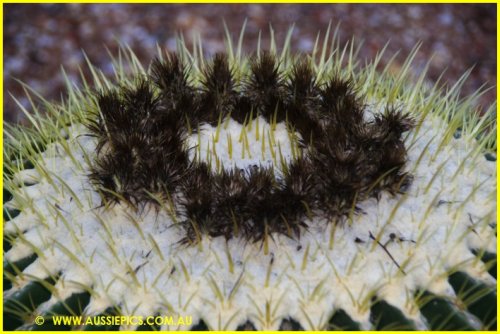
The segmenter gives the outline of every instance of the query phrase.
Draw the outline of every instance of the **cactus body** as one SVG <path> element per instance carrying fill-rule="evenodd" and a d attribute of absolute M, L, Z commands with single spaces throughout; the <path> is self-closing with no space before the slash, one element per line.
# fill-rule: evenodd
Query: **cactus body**
<path fill-rule="evenodd" d="M 190 219 L 189 198 L 201 195 L 205 189 L 197 188 L 192 192 L 177 192 L 173 182 L 138 186 L 113 170 L 108 184 L 98 178 L 114 164 L 102 160 L 116 148 L 104 139 L 114 122 L 107 119 L 101 101 L 107 97 L 70 86 L 64 105 L 44 104 L 51 117 L 34 116 L 32 130 L 7 126 L 4 158 L 4 329 L 40 329 L 32 322 L 37 315 L 78 314 L 90 317 L 109 313 L 147 317 L 152 315 L 192 316 L 192 325 L 163 325 L 160 329 L 496 329 L 496 161 L 490 161 L 496 145 L 494 106 L 481 117 L 471 114 L 476 96 L 459 100 L 460 86 L 465 78 L 448 91 L 428 86 L 424 75 L 412 79 L 408 69 L 414 52 L 396 78 L 387 73 L 376 73 L 377 59 L 366 67 L 358 67 L 353 50 L 350 54 L 338 49 L 309 60 L 317 87 L 326 87 L 336 79 L 351 80 L 359 96 L 363 96 L 363 123 L 374 124 L 395 105 L 414 119 L 414 126 L 401 131 L 401 143 L 391 147 L 395 151 L 402 146 L 406 152 L 404 161 L 398 165 L 402 174 L 412 175 L 412 181 L 405 189 L 391 187 L 404 179 L 387 181 L 394 167 L 385 169 L 367 188 L 356 188 L 356 194 L 366 194 L 340 206 L 338 215 L 335 210 L 316 208 L 300 211 L 300 222 L 260 227 L 235 223 L 239 228 L 210 229 L 224 219 L 202 223 L 197 212 L 197 219 Z M 203 50 L 197 49 L 190 53 L 180 41 L 178 51 L 180 61 L 190 65 L 185 81 L 201 91 L 206 118 L 189 115 L 189 110 L 180 115 L 186 156 L 174 161 L 183 161 L 188 165 L 204 162 L 215 176 L 229 170 L 273 167 L 273 174 L 277 180 L 292 174 L 288 170 L 301 156 L 314 156 L 316 132 L 304 132 L 299 115 L 294 121 L 255 111 L 255 118 L 237 112 L 245 107 L 230 100 L 251 79 L 254 58 L 242 58 L 240 50 L 228 49 L 227 64 L 233 71 L 225 76 L 215 59 L 212 63 L 199 57 Z M 99 92 L 137 90 L 144 82 L 136 79 L 151 75 L 158 85 L 150 84 L 152 95 L 162 96 L 161 66 L 144 70 L 131 52 L 126 52 L 127 64 L 117 63 L 116 84 L 93 67 L 93 84 Z M 287 43 L 277 57 L 277 74 L 288 84 L 299 62 L 291 54 Z M 178 180 L 181 188 L 184 175 L 180 170 L 168 174 L 166 180 Z M 219 83 L 235 81 L 235 92 L 229 94 Z M 391 185 L 374 192 L 381 180 Z M 113 326 L 91 326 L 68 327 L 111 329 Z M 113 191 L 107 193 L 103 185 L 113 184 Z M 134 165 L 132 158 L 121 163 Z M 102 137 L 90 136 L 102 130 Z M 222 89 L 224 94 L 209 95 Z M 394 124 L 401 125 L 405 120 L 399 119 Z"/>

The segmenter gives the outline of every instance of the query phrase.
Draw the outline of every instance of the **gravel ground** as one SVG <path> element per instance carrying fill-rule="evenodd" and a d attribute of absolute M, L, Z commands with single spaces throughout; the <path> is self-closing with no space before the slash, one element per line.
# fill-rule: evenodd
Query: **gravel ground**
<path fill-rule="evenodd" d="M 188 43 L 196 33 L 201 34 L 207 55 L 224 50 L 223 18 L 236 39 L 246 17 L 248 21 L 244 50 L 249 53 L 256 48 L 258 35 L 261 30 L 264 44 L 269 41 L 269 22 L 274 27 L 278 43 L 282 43 L 288 27 L 295 22 L 292 46 L 296 52 L 311 52 L 317 33 L 326 31 L 329 20 L 335 25 L 341 21 L 340 32 L 341 42 L 345 42 L 353 36 L 358 40 L 365 40 L 359 56 L 370 60 L 390 39 L 385 61 L 397 51 L 401 51 L 395 63 L 396 68 L 419 40 L 424 43 L 412 69 L 418 73 L 433 54 L 428 78 L 435 81 L 446 68 L 444 79 L 451 83 L 455 82 L 465 70 L 475 66 L 465 88 L 464 93 L 472 93 L 485 83 L 489 86 L 496 86 L 496 4 L 377 5 L 373 4 L 291 5 L 181 5 L 165 4 L 161 5 L 45 4 L 4 4 L 4 120 L 11 122 L 22 122 L 26 121 L 11 98 L 9 92 L 27 106 L 28 101 L 23 96 L 23 90 L 14 78 L 19 79 L 27 83 L 48 99 L 59 99 L 65 90 L 60 69 L 62 64 L 72 80 L 79 84 L 78 67 L 84 65 L 83 49 L 94 64 L 110 73 L 111 67 L 105 45 L 114 53 L 118 50 L 117 39 L 130 45 L 146 65 L 154 56 L 156 43 L 172 51 L 175 47 L 175 32 L 183 32 Z M 496 101 L 496 93 L 493 88 L 482 97 L 481 104 L 487 106 Z"/>

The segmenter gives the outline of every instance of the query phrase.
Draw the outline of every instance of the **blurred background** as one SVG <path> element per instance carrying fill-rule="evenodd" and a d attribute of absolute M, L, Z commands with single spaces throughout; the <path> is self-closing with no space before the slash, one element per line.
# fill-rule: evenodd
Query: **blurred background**
<path fill-rule="evenodd" d="M 434 55 L 428 77 L 435 81 L 445 69 L 444 79 L 452 84 L 468 69 L 474 66 L 471 76 L 465 86 L 464 93 L 472 93 L 482 85 L 496 86 L 496 4 L 427 4 L 419 5 L 346 4 L 314 5 L 263 4 L 185 5 L 163 4 L 159 5 L 107 4 L 4 4 L 4 120 L 10 122 L 27 122 L 9 94 L 16 97 L 24 106 L 30 106 L 16 78 L 30 85 L 48 100 L 59 100 L 64 94 L 64 83 L 61 71 L 61 65 L 76 84 L 80 83 L 78 66 L 85 68 L 83 49 L 92 62 L 107 73 L 111 73 L 111 62 L 105 46 L 114 54 L 117 50 L 119 40 L 129 44 L 144 64 L 148 64 L 156 53 L 156 43 L 170 51 L 175 51 L 175 34 L 182 31 L 188 44 L 196 33 L 201 35 L 207 56 L 224 49 L 224 19 L 235 41 L 246 17 L 248 21 L 243 48 L 246 53 L 256 49 L 259 31 L 262 31 L 263 47 L 269 42 L 269 23 L 273 26 L 278 44 L 282 44 L 289 26 L 296 23 L 292 39 L 292 49 L 297 52 L 311 52 L 318 32 L 325 32 L 330 21 L 334 27 L 340 22 L 340 39 L 343 44 L 353 37 L 364 42 L 360 54 L 361 60 L 370 59 L 391 40 L 382 64 L 400 50 L 393 67 L 398 67 L 416 43 L 422 40 L 423 44 L 412 69 L 417 73 L 423 68 L 430 57 Z M 492 89 L 481 98 L 480 102 L 485 108 L 496 100 L 496 89 Z"/>

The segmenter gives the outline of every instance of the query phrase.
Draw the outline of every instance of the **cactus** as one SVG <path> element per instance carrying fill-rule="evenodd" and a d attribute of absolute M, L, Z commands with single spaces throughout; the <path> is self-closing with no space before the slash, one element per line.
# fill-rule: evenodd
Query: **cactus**
<path fill-rule="evenodd" d="M 115 78 L 108 78 L 88 61 L 93 79 L 77 88 L 67 79 L 67 98 L 59 104 L 50 103 L 26 85 L 34 113 L 21 108 L 32 123 L 29 128 L 4 124 L 4 329 L 181 329 L 234 330 L 238 329 L 375 330 L 431 329 L 436 330 L 496 329 L 496 105 L 479 114 L 474 106 L 482 91 L 465 98 L 459 94 L 468 72 L 451 88 L 427 83 L 424 72 L 415 78 L 410 69 L 417 45 L 396 75 L 377 70 L 383 51 L 371 62 L 362 67 L 355 57 L 358 49 L 354 42 L 341 47 L 328 27 L 322 47 L 317 43 L 311 55 L 293 55 L 290 50 L 291 29 L 283 46 L 279 51 L 272 35 L 269 51 L 261 50 L 260 40 L 254 55 L 242 55 L 243 31 L 235 49 L 227 32 L 227 54 L 204 60 L 201 39 L 190 51 L 179 37 L 176 55 L 159 51 L 156 59 L 146 69 L 125 45 L 114 60 Z M 145 324 L 54 324 L 51 315 L 93 316 L 110 315 L 191 317 L 189 323 Z M 35 321 L 39 315 L 46 320 L 41 326 Z"/>

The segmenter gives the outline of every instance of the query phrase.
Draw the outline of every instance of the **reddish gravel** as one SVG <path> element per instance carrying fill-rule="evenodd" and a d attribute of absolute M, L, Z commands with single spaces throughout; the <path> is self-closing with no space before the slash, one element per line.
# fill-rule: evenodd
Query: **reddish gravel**
<path fill-rule="evenodd" d="M 27 104 L 20 86 L 13 78 L 17 78 L 28 83 L 48 99 L 59 99 L 65 89 L 59 67 L 63 65 L 72 80 L 79 84 L 78 66 L 84 64 L 82 49 L 87 53 L 92 62 L 107 72 L 112 71 L 105 45 L 114 53 L 117 49 L 117 39 L 127 43 L 135 50 L 142 61 L 147 64 L 155 54 L 155 43 L 172 51 L 175 46 L 175 33 L 182 30 L 188 43 L 195 33 L 200 33 L 208 56 L 224 49 L 222 19 L 226 21 L 232 35 L 236 39 L 244 19 L 248 18 L 244 51 L 249 52 L 254 51 L 259 30 L 262 30 L 264 46 L 269 39 L 269 22 L 273 25 L 279 43 L 283 42 L 287 28 L 295 22 L 292 46 L 295 51 L 308 52 L 312 49 L 318 31 L 325 32 L 330 20 L 335 25 L 341 21 L 340 37 L 342 43 L 354 36 L 357 40 L 364 39 L 364 45 L 359 56 L 370 59 L 391 39 L 390 45 L 386 53 L 387 59 L 400 49 L 400 56 L 397 60 L 396 67 L 419 40 L 423 45 L 412 70 L 418 73 L 433 53 L 429 76 L 430 80 L 436 80 L 442 71 L 446 69 L 445 80 L 453 84 L 467 68 L 475 66 L 471 76 L 465 87 L 465 93 L 471 93 L 485 83 L 491 86 L 496 85 L 496 4 L 380 5 L 368 4 L 296 5 L 153 5 L 4 4 L 4 120 L 11 122 L 25 122 L 24 118 L 9 95 L 9 91 L 23 103 Z M 480 100 L 485 107 L 496 101 L 496 93 L 493 88 Z"/>

